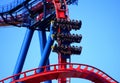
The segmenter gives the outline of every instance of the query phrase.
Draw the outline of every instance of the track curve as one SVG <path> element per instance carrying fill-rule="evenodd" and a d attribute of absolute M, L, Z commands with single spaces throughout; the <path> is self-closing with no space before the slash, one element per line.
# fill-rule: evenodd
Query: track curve
<path fill-rule="evenodd" d="M 34 83 L 32 82 L 38 83 L 49 80 L 63 78 L 72 77 L 77 78 L 81 78 L 89 80 L 96 83 L 119 83 L 114 79 L 112 78 L 104 72 L 95 67 L 84 64 L 70 63 L 67 63 L 63 64 L 57 64 L 46 66 L 40 67 L 42 68 L 37 68 L 23 72 L 13 76 L 6 78 L 2 80 L 0 80 L 0 83 L 5 83 L 6 79 L 7 80 L 11 79 L 14 81 L 11 82 L 12 83 L 22 82 L 29 83 Z M 15 80 L 13 80 L 17 75 L 18 76 L 18 75 L 22 76 L 19 78 L 21 79 Z M 36 72 L 40 69 L 44 69 L 44 71 L 40 73 L 38 73 Z M 47 68 L 51 68 L 51 70 L 47 70 Z M 68 66 L 65 69 L 64 65 Z M 61 67 L 63 68 L 58 68 Z"/>
<path fill-rule="evenodd" d="M 0 13 L 0 17 L 1 15 L 0 20 L 0 26 L 7 26 L 12 25 L 17 26 L 21 26 L 22 23 L 27 23 L 27 21 L 33 19 L 33 17 L 36 18 L 36 15 L 44 13 L 43 12 L 43 5 L 42 0 L 24 0 L 26 1 L 22 0 L 24 1 L 19 4 L 11 8 L 9 8 L 9 10 L 1 12 Z M 49 8 L 47 3 L 47 9 L 49 9 L 50 5 Z M 47 2 L 50 2 L 50 0 L 47 0 Z"/>
<path fill-rule="evenodd" d="M 19 27 L 27 27 L 25 26 L 21 26 L 22 23 L 26 21 L 23 20 L 31 20 L 27 17 L 29 16 L 29 17 L 33 16 L 31 17 L 36 17 L 37 14 L 42 14 L 43 12 L 43 5 L 42 0 L 17 0 L 12 3 L 8 5 L 2 6 L 0 8 L 0 26 L 6 26 L 13 25 Z M 74 3 L 78 0 L 66 0 L 67 4 L 69 4 L 69 5 Z M 47 6 L 48 11 L 52 5 L 50 4 Z M 51 0 L 46 0 L 46 2 L 50 2 L 50 3 L 53 1 Z M 50 12 L 49 14 L 51 14 Z M 25 11 L 26 10 L 28 11 Z"/>

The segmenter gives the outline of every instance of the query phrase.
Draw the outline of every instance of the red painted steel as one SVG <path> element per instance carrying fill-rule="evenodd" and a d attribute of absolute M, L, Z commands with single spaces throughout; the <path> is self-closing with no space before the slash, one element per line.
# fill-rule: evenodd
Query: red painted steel
<path fill-rule="evenodd" d="M 68 17 L 68 10 L 66 2 L 66 0 L 53 0 L 53 3 L 55 8 L 56 14 L 56 18 L 58 19 L 62 19 L 60 18 L 64 19 L 68 19 L 69 15 Z M 61 2 L 60 3 L 60 1 L 61 1 Z M 63 2 L 62 3 L 62 1 L 63 1 Z"/>
<path fill-rule="evenodd" d="M 67 8 L 66 1 L 64 0 L 53 0 L 53 3 L 55 8 L 56 14 L 56 18 L 59 19 L 66 19 L 66 21 L 68 17 L 67 14 Z M 63 58 L 62 56 L 63 56 L 59 51 L 58 56 L 58 64 L 65 63 L 67 63 L 67 58 Z M 62 77 L 64 78 L 58 79 L 58 83 L 66 83 L 67 82 L 67 78 L 66 77 Z M 61 65 L 63 66 L 59 66 L 59 68 L 66 68 L 66 65 Z M 60 27 L 56 27 L 58 28 L 58 33 L 61 33 L 61 31 Z M 61 44 L 59 41 L 58 43 L 59 47 Z"/>
<path fill-rule="evenodd" d="M 0 80 L 0 83 L 6 83 L 4 82 L 10 79 L 13 80 L 11 83 L 21 82 L 30 83 L 38 83 L 48 80 L 63 78 L 70 77 L 77 78 L 81 78 L 86 79 L 92 81 L 96 83 L 119 83 L 117 82 L 108 75 L 102 71 L 97 68 L 95 68 L 95 67 L 84 64 L 68 63 L 64 64 L 58 64 L 46 66 L 39 68 L 37 68 L 23 72 L 13 76 L 6 78 L 2 80 Z M 14 80 L 15 76 L 19 76 L 17 75 L 21 75 L 20 79 L 16 80 Z M 37 70 L 42 69 L 40 68 L 44 69 L 44 71 L 40 73 L 37 73 Z M 64 68 L 65 67 L 60 68 L 58 67 L 63 66 L 65 65 L 68 67 Z M 49 66 L 51 69 L 52 70 L 46 70 Z"/>

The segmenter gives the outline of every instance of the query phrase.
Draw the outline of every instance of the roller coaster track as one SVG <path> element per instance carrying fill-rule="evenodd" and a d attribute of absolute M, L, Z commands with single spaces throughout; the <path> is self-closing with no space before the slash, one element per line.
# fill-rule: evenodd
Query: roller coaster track
<path fill-rule="evenodd" d="M 18 3 L 19 1 L 16 3 L 18 4 L 13 7 L 7 9 L 10 9 L 5 11 L 2 9 L 2 11 L 0 11 L 0 17 L 1 15 L 0 22 L 0 26 L 5 26 L 12 25 L 20 27 L 22 26 L 25 27 L 31 23 L 27 22 L 31 20 L 35 22 L 34 24 L 37 23 L 35 17 L 36 19 L 36 15 L 44 13 L 43 12 L 43 2 L 42 4 L 41 0 L 26 0 L 20 3 Z M 48 8 L 53 6 L 49 6 L 52 4 L 50 4 L 51 0 L 47 0 L 47 4 L 45 5 L 47 5 L 47 9 L 49 9 L 51 8 Z M 49 11 L 47 10 L 49 12 L 50 10 Z"/>
<path fill-rule="evenodd" d="M 23 82 L 28 83 L 34 83 L 32 82 L 38 83 L 48 80 L 62 78 L 68 77 L 81 78 L 85 79 L 90 80 L 93 82 L 98 83 L 118 83 L 117 81 L 113 79 L 108 75 L 102 71 L 97 68 L 95 68 L 95 67 L 84 64 L 71 63 L 68 63 L 64 64 L 58 64 L 46 66 L 40 67 L 42 68 L 37 68 L 23 72 L 9 77 L 2 80 L 0 80 L 0 83 L 6 83 L 4 82 L 10 79 L 13 81 L 11 83 Z M 16 80 L 13 79 L 17 76 L 21 75 L 20 79 Z M 43 69 L 44 71 L 40 73 L 36 73 L 38 72 L 36 71 L 40 69 Z M 65 69 L 64 65 L 68 66 Z M 52 70 L 47 70 L 47 68 L 49 68 Z M 60 67 L 62 66 L 62 68 L 58 68 Z"/>
<path fill-rule="evenodd" d="M 31 17 L 33 21 L 33 18 L 37 18 L 35 17 L 39 14 L 43 14 L 43 3 L 41 1 L 43 0 L 15 0 L 15 1 L 8 5 L 2 6 L 0 8 L 0 26 L 6 26 L 13 25 L 19 27 L 25 27 L 29 24 L 23 25 L 21 24 L 25 23 L 29 23 L 27 21 L 29 20 L 27 19 L 32 20 L 30 19 Z M 48 8 L 47 13 L 48 11 L 47 15 L 50 15 L 53 8 L 52 7 L 54 6 L 50 6 L 54 4 L 51 4 L 52 0 L 46 0 L 47 10 Z M 66 0 L 68 5 L 69 4 L 75 3 L 76 0 Z M 36 19 L 34 19 L 35 22 Z M 50 9 L 52 10 L 49 10 Z"/>
<path fill-rule="evenodd" d="M 59 60 L 58 59 L 58 64 L 44 66 L 30 70 L 16 74 L 7 78 L 0 80 L 0 83 L 9 83 L 7 82 L 14 83 L 24 82 L 27 83 L 38 83 L 49 80 L 58 79 L 58 83 L 66 83 L 68 78 L 74 77 L 75 78 L 81 78 L 89 80 L 96 83 L 119 83 L 114 79 L 112 78 L 108 75 L 102 71 L 92 66 L 91 66 L 84 64 L 79 64 L 68 62 L 67 63 L 67 59 L 70 59 L 70 56 L 73 54 L 81 55 L 82 47 L 72 46 L 69 45 L 74 42 L 79 43 L 80 43 L 81 39 L 82 39 L 82 35 L 78 35 L 70 34 L 71 29 L 78 30 L 81 28 L 82 22 L 80 21 L 70 20 L 69 18 L 67 4 L 71 4 L 75 2 L 77 0 L 46 0 L 46 17 L 47 18 L 43 19 L 44 12 L 43 11 L 43 2 L 40 0 L 24 0 L 19 3 L 19 0 L 18 1 L 14 6 L 8 7 L 5 11 L 5 8 L 0 10 L 0 26 L 7 26 L 12 25 L 20 27 L 26 27 L 33 30 L 43 30 L 50 31 L 50 24 L 53 31 L 52 36 L 53 39 L 57 41 L 57 45 L 56 43 L 53 47 L 52 45 L 53 52 L 57 52 Z M 42 70 L 42 72 L 37 72 L 40 70 Z M 17 76 L 19 79 L 16 79 Z M 50 70 L 47 69 L 50 68 Z"/>

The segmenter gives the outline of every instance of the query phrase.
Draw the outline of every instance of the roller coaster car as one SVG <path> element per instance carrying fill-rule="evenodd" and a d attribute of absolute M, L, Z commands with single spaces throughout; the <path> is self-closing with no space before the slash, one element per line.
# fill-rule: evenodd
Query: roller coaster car
<path fill-rule="evenodd" d="M 81 39 L 82 39 L 82 35 L 81 34 L 79 35 L 75 34 L 77 35 L 73 34 L 71 34 L 67 33 L 68 34 L 61 33 L 57 33 L 55 34 L 54 35 L 54 39 L 63 43 L 67 42 L 70 43 L 77 42 L 75 43 L 80 43 Z"/>
<path fill-rule="evenodd" d="M 61 53 L 69 55 L 67 54 L 71 55 L 72 54 L 77 54 L 77 55 L 81 54 L 82 48 L 83 47 L 76 47 L 78 46 L 74 47 L 76 46 L 71 46 L 63 45 L 63 44 L 59 46 L 56 44 L 53 46 L 53 52 Z"/>
<path fill-rule="evenodd" d="M 68 30 L 69 31 L 73 29 L 75 30 L 79 30 L 81 28 L 82 22 L 83 21 L 77 21 L 79 20 L 74 21 L 76 20 L 72 20 L 60 19 L 55 19 L 54 22 L 55 20 L 54 25 L 54 29 L 57 31 L 59 27 L 61 30 Z"/>

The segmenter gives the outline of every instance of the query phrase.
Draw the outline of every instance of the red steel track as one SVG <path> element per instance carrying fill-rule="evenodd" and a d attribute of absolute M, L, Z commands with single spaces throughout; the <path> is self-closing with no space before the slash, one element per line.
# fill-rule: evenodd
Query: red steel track
<path fill-rule="evenodd" d="M 117 82 L 108 75 L 102 71 L 97 68 L 95 68 L 95 67 L 84 64 L 70 63 L 67 63 L 63 64 L 58 64 L 46 66 L 40 67 L 42 68 L 37 68 L 23 72 L 20 73 L 16 75 L 11 76 L 2 80 L 0 80 L 0 83 L 6 83 L 4 82 L 10 79 L 13 81 L 11 83 L 23 82 L 28 83 L 38 83 L 49 80 L 63 78 L 70 77 L 77 78 L 81 78 L 89 80 L 96 83 L 119 83 Z M 36 71 L 40 69 L 44 69 L 44 71 L 40 73 L 36 73 L 38 72 Z M 20 79 L 16 80 L 13 79 L 17 76 L 21 75 Z M 65 69 L 64 65 L 68 66 Z M 49 68 L 52 70 L 47 70 L 47 68 Z M 58 68 L 60 67 L 62 66 L 62 68 Z"/>

